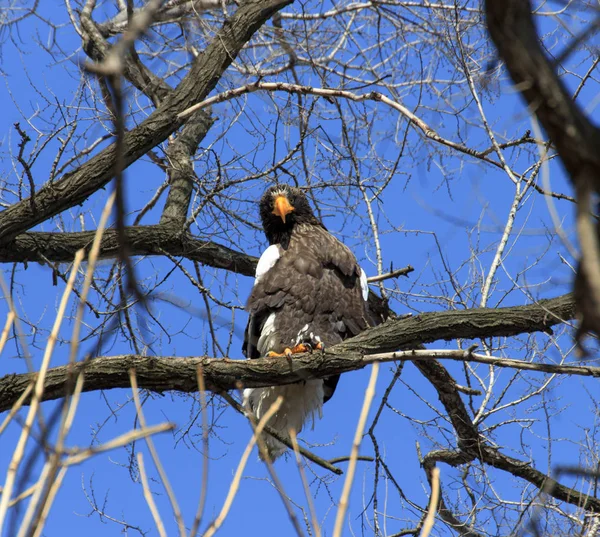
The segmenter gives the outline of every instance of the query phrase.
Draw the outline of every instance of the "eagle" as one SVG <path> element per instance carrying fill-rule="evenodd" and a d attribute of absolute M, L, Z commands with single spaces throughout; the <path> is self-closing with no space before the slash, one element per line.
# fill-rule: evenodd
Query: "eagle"
<path fill-rule="evenodd" d="M 358 334 L 372 324 L 367 308 L 368 288 L 367 278 L 350 249 L 331 234 L 313 212 L 306 196 L 300 189 L 285 184 L 269 187 L 259 201 L 259 212 L 265 234 L 270 246 L 264 251 L 257 265 L 254 284 L 247 303 L 249 317 L 242 349 L 247 359 L 253 359 L 266 356 L 275 358 L 310 351 L 321 350 Z M 322 405 L 332 397 L 339 380 L 339 374 L 323 379 L 312 379 L 284 386 L 244 389 L 244 404 L 260 419 L 280 394 L 284 397 L 283 404 L 267 424 L 288 439 L 292 427 L 298 434 L 309 419 L 314 423 L 315 415 L 322 416 Z M 270 458 L 274 460 L 286 451 L 286 445 L 266 434 L 264 439 Z"/>

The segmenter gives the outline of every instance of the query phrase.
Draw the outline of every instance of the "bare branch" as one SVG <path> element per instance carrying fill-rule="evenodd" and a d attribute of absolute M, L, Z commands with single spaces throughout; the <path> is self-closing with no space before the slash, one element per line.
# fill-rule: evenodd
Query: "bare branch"
<path fill-rule="evenodd" d="M 135 368 L 140 388 L 160 392 L 175 390 L 189 393 L 197 391 L 196 373 L 198 365 L 202 367 L 207 390 L 218 392 L 237 388 L 240 382 L 246 387 L 260 387 L 287 384 L 313 378 L 321 378 L 362 368 L 374 361 L 366 353 L 419 345 L 423 342 L 458 338 L 467 339 L 518 334 L 545 330 L 573 316 L 574 303 L 571 294 L 528 306 L 460 311 L 435 312 L 400 320 L 391 320 L 325 351 L 294 357 L 292 369 L 286 360 L 277 361 L 267 358 L 247 361 L 241 360 L 202 358 L 163 358 L 128 355 L 97 358 L 86 363 L 80 363 L 70 369 L 65 366 L 49 369 L 42 400 L 52 400 L 64 396 L 65 383 L 69 375 L 85 370 L 85 383 L 83 391 L 129 387 L 129 368 Z M 0 382 L 0 411 L 7 411 L 36 376 L 29 374 L 5 376 Z M 417 367 L 425 367 L 429 362 L 416 361 Z M 390 353 L 385 360 L 395 361 L 394 353 Z M 453 385 L 455 381 L 445 380 Z"/>
<path fill-rule="evenodd" d="M 178 129 L 184 122 L 176 116 L 178 112 L 205 98 L 215 86 L 220 77 L 260 26 L 277 11 L 289 4 L 291 0 L 249 0 L 241 5 L 231 18 L 227 20 L 203 54 L 198 56 L 188 74 L 155 112 L 139 125 L 125 134 L 123 160 L 126 168 Z M 36 194 L 37 212 L 32 211 L 28 199 L 14 204 L 0 213 L 0 242 L 5 243 L 34 226 L 85 200 L 93 193 L 104 186 L 112 179 L 116 150 L 113 144 L 75 170 L 49 185 L 42 187 Z"/>
<path fill-rule="evenodd" d="M 194 238 L 191 234 L 182 233 L 180 229 L 174 229 L 170 226 L 160 225 L 156 226 L 130 226 L 125 229 L 130 255 L 165 255 L 165 252 L 171 255 L 201 262 L 206 265 L 225 269 L 248 276 L 254 276 L 257 258 L 236 251 L 219 244 Z M 44 262 L 45 259 L 56 262 L 71 262 L 76 251 L 82 248 L 90 249 L 96 231 L 86 232 L 64 232 L 58 233 L 32 232 L 22 234 L 6 244 L 0 245 L 0 262 L 8 263 L 17 262 Z M 99 254 L 100 259 L 117 258 L 119 249 L 117 230 L 109 229 L 105 231 Z"/>

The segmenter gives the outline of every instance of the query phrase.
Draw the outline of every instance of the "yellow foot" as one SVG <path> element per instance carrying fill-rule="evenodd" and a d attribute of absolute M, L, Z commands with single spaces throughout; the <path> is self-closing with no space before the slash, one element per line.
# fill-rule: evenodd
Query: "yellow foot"
<path fill-rule="evenodd" d="M 278 353 L 273 351 L 269 351 L 266 355 L 266 357 L 289 357 L 294 354 L 296 354 L 308 352 L 312 352 L 313 347 L 307 344 L 302 343 L 291 348 L 285 348 L 283 353 Z M 319 342 L 315 348 L 320 350 L 323 349 L 323 345 Z"/>

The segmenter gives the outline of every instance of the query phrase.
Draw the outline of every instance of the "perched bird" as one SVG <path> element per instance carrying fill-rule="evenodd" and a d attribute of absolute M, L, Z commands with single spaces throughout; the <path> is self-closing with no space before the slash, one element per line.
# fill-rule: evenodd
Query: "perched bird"
<path fill-rule="evenodd" d="M 284 185 L 269 187 L 259 202 L 260 215 L 269 246 L 262 255 L 257 265 L 255 282 L 247 304 L 249 315 L 243 350 L 247 358 L 287 356 L 336 344 L 365 330 L 370 324 L 367 308 L 368 286 L 366 276 L 350 249 L 331 234 L 315 216 L 305 195 L 300 189 Z M 322 404 L 332 397 L 339 379 L 339 374 L 325 379 L 309 380 L 285 386 L 248 389 L 244 390 L 244 404 L 250 407 L 259 420 L 279 395 L 285 397 L 282 406 L 267 424 L 287 438 L 290 427 L 298 433 L 309 418 L 313 420 L 316 413 L 321 418 Z M 284 445 L 268 434 L 264 439 L 271 458 L 275 459 L 287 449 Z"/>

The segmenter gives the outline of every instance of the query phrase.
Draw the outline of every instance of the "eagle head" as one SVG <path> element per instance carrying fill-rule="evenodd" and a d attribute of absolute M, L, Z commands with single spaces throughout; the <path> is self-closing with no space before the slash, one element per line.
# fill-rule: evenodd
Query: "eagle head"
<path fill-rule="evenodd" d="M 264 193 L 259 203 L 260 215 L 265 233 L 270 244 L 281 244 L 286 250 L 295 225 L 302 224 L 322 225 L 315 216 L 305 195 L 300 189 L 283 184 L 270 187 Z"/>

